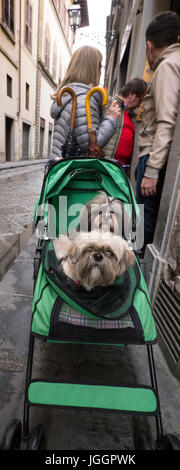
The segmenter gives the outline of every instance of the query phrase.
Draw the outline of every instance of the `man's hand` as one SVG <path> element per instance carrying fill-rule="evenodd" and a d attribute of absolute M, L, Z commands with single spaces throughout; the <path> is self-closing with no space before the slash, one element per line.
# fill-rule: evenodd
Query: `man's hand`
<path fill-rule="evenodd" d="M 141 194 L 144 196 L 151 196 L 155 194 L 156 194 L 157 190 L 156 189 L 158 179 L 144 177 L 142 180 L 141 185 Z"/>

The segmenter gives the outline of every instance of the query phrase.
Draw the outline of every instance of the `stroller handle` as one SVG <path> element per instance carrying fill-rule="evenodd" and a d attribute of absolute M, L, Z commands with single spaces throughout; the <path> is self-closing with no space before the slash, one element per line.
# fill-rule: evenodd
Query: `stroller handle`
<path fill-rule="evenodd" d="M 65 93 L 69 93 L 72 97 L 72 110 L 71 114 L 70 125 L 71 129 L 73 129 L 75 124 L 76 111 L 77 105 L 77 99 L 76 95 L 74 91 L 71 87 L 67 86 L 66 86 L 62 88 L 58 91 L 57 98 L 57 102 L 58 106 L 60 106 L 62 105 L 62 101 L 61 99 L 63 94 Z"/>
<path fill-rule="evenodd" d="M 95 171 L 96 170 L 90 168 L 86 169 L 77 168 L 77 169 L 72 171 L 70 175 L 70 176 L 72 180 L 75 176 L 81 175 L 86 173 L 90 174 L 91 173 L 99 183 L 102 183 L 102 179 L 101 175 L 97 174 L 99 173 Z"/>
<path fill-rule="evenodd" d="M 96 86 L 89 90 L 89 91 L 86 96 L 85 103 L 86 113 L 88 130 L 90 131 L 92 128 L 92 122 L 90 106 L 90 99 L 93 93 L 94 94 L 96 92 L 102 93 L 101 94 L 103 98 L 102 102 L 102 106 L 103 106 L 107 105 L 108 99 L 108 95 L 106 89 L 98 86 Z"/>

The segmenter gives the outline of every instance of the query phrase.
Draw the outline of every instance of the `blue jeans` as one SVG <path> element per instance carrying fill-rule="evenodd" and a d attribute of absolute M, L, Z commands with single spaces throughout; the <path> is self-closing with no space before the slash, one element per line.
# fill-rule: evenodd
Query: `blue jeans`
<path fill-rule="evenodd" d="M 149 154 L 141 157 L 135 169 L 136 189 L 136 199 L 138 204 L 144 204 L 144 250 L 146 245 L 152 243 L 153 241 L 156 224 L 161 197 L 164 181 L 165 176 L 166 166 L 159 172 L 159 176 L 157 184 L 157 194 L 150 196 L 142 196 L 141 191 L 141 183 L 144 176 L 147 161 L 149 157 Z"/>

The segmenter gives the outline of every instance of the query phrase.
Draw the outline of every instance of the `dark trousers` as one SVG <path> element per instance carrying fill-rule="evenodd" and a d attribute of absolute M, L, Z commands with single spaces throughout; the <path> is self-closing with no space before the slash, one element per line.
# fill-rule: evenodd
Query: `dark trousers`
<path fill-rule="evenodd" d="M 157 184 L 157 194 L 150 196 L 142 196 L 141 191 L 141 183 L 144 176 L 145 171 L 146 167 L 146 163 L 150 155 L 145 155 L 140 158 L 138 163 L 135 169 L 136 189 L 136 199 L 138 204 L 144 204 L 144 250 L 147 244 L 152 244 L 155 230 L 159 207 L 165 177 L 166 167 L 159 171 L 159 176 Z"/>

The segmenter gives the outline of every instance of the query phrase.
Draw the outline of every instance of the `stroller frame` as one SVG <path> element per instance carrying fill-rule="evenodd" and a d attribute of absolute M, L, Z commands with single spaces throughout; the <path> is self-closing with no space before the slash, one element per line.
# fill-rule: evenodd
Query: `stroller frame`
<path fill-rule="evenodd" d="M 157 411 L 154 416 L 155 416 L 156 428 L 156 441 L 157 449 L 161 449 L 163 445 L 163 428 L 161 414 L 158 389 L 154 358 L 153 348 L 152 344 L 146 344 L 148 361 L 149 368 L 150 378 L 152 390 L 154 391 L 157 397 L 158 403 Z M 29 423 L 29 414 L 31 406 L 42 406 L 40 405 L 32 405 L 28 400 L 28 389 L 31 382 L 33 362 L 33 358 L 35 341 L 35 336 L 30 332 L 29 348 L 28 355 L 27 368 L 25 390 L 24 408 L 23 421 L 23 440 L 28 440 L 30 436 Z M 130 412 L 118 410 L 119 413 L 126 414 L 142 414 L 139 412 Z M 49 405 L 52 406 L 57 407 L 57 405 Z M 148 415 L 148 413 L 145 414 Z"/>

